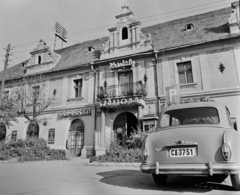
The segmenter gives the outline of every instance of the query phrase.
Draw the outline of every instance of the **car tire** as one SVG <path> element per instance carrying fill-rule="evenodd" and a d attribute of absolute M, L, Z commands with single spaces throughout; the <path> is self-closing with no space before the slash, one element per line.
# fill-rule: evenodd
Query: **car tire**
<path fill-rule="evenodd" d="M 240 175 L 238 174 L 232 174 L 230 175 L 232 184 L 234 190 L 240 191 Z"/>
<path fill-rule="evenodd" d="M 160 186 L 161 185 L 165 185 L 167 181 L 168 176 L 166 175 L 161 174 L 157 175 L 156 174 L 152 174 L 153 179 L 156 184 Z"/>

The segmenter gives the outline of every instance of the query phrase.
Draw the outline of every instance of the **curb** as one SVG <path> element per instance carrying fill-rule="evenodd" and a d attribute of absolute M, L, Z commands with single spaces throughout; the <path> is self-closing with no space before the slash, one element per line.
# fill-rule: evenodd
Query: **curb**
<path fill-rule="evenodd" d="M 129 167 L 140 168 L 140 164 L 142 163 L 96 163 L 92 162 L 94 163 L 88 163 L 87 166 L 98 166 L 113 167 Z"/>
<path fill-rule="evenodd" d="M 77 163 L 77 164 L 85 166 L 94 166 L 109 167 L 127 167 L 140 168 L 141 163 L 107 163 L 91 162 L 93 163 L 87 162 L 79 162 L 69 161 L 72 162 Z M 6 160 L 7 161 L 0 161 L 0 163 L 16 163 L 19 161 L 12 161 L 14 160 L 10 161 Z M 37 162 L 39 161 L 35 161 L 33 162 Z M 52 162 L 51 160 L 50 162 Z"/>

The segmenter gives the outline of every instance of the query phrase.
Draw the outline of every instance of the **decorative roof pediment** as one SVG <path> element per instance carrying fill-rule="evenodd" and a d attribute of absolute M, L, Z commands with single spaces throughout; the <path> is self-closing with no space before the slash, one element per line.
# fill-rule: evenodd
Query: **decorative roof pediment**
<path fill-rule="evenodd" d="M 38 44 L 36 48 L 31 52 L 30 51 L 31 57 L 26 66 L 26 74 L 33 74 L 47 71 L 55 67 L 60 57 L 59 55 L 52 51 L 51 50 L 44 41 L 44 40 L 41 39 Z"/>
<path fill-rule="evenodd" d="M 110 34 L 108 42 L 103 46 L 102 51 L 100 58 L 101 59 L 103 59 L 115 57 L 132 54 L 135 53 L 147 51 L 151 49 L 152 49 L 152 45 L 151 36 L 149 35 L 145 35 L 141 30 L 141 22 L 134 19 L 133 16 L 133 12 L 125 5 L 124 5 L 120 14 L 116 16 L 117 22 L 116 26 L 108 29 Z"/>
<path fill-rule="evenodd" d="M 50 49 L 44 41 L 45 40 L 41 39 L 38 44 L 36 48 L 32 50 L 34 51 L 30 52 L 31 55 L 33 55 L 37 53 L 40 53 L 45 52 L 50 50 Z"/>

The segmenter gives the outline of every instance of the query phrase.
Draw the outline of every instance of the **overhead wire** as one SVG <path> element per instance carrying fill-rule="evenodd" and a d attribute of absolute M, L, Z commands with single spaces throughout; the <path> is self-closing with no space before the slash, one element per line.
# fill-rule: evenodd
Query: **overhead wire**
<path fill-rule="evenodd" d="M 177 13 L 175 12 L 180 12 L 194 8 L 196 8 L 210 5 L 218 3 L 223 1 L 215 1 L 215 2 L 204 4 L 187 8 L 179 10 L 174 11 L 174 13 L 170 12 L 164 13 L 146 17 L 141 18 L 137 19 L 143 21 L 141 22 L 146 22 L 151 20 L 155 20 L 159 19 L 166 18 L 174 16 L 186 14 L 192 12 L 200 11 L 204 9 L 208 9 L 225 5 L 229 5 L 229 3 L 225 3 L 218 5 L 208 7 L 190 11 L 190 12 L 181 13 Z M 84 30 L 72 33 L 70 33 L 67 37 L 69 40 L 70 38 L 80 36 L 84 34 L 94 33 L 105 30 L 109 27 L 111 27 L 115 24 L 111 25 L 106 25 L 101 27 Z M 28 47 L 37 43 L 39 42 L 37 41 L 32 41 L 34 42 L 22 43 L 24 44 L 15 45 L 13 46 L 17 49 L 23 47 L 27 48 Z M 17 51 L 13 53 L 18 53 L 29 52 L 29 50 L 20 50 L 22 51 Z M 54 41 L 54 38 L 46 38 L 45 41 L 52 42 Z M 80 43 L 81 42 L 80 40 L 76 42 L 75 41 L 77 40 L 72 40 L 76 43 Z M 97 36 L 91 36 L 87 38 L 92 38 Z M 86 40 L 86 37 L 82 39 L 82 40 Z M 0 51 L 0 53 L 4 52 L 5 51 Z M 159 16 L 164 16 L 160 18 L 159 17 Z M 170 16 L 165 16 L 165 15 L 169 15 Z M 68 41 L 71 42 L 73 41 Z"/>

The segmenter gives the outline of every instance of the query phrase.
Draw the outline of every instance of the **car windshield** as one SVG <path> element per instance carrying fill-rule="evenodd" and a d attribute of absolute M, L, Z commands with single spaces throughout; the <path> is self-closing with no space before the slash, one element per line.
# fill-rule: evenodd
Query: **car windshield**
<path fill-rule="evenodd" d="M 219 122 L 219 118 L 217 109 L 212 107 L 197 107 L 195 108 L 191 108 L 172 110 L 168 111 L 164 113 L 161 119 L 161 123 L 160 126 L 163 127 L 174 126 L 183 125 L 202 124 L 218 124 Z"/>

